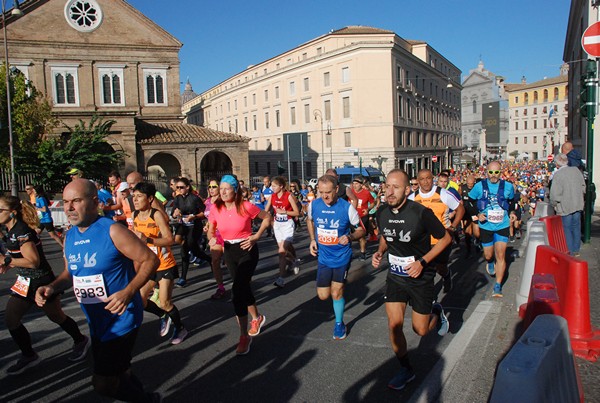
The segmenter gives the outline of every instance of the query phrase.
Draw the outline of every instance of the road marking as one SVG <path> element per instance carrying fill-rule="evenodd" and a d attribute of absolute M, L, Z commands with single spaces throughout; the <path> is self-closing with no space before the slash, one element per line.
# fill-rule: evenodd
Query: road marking
<path fill-rule="evenodd" d="M 411 403 L 424 403 L 433 401 L 437 401 L 443 387 L 449 379 L 458 363 L 459 363 L 471 341 L 488 314 L 492 311 L 496 311 L 501 308 L 491 301 L 482 301 L 477 306 L 474 311 L 463 325 L 458 333 L 454 337 L 438 361 L 414 393 L 409 401 Z"/>

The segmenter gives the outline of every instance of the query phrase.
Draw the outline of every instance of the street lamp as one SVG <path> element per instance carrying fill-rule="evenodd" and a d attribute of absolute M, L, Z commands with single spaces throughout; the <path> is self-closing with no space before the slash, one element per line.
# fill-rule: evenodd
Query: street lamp
<path fill-rule="evenodd" d="M 332 123 L 328 122 L 327 127 L 327 131 L 326 135 L 329 137 L 330 153 L 330 168 L 333 168 L 332 156 L 333 144 L 332 137 L 331 124 Z"/>
<path fill-rule="evenodd" d="M 322 174 L 326 173 L 325 172 L 324 148 L 324 144 L 323 125 L 323 118 L 322 113 L 319 109 L 315 109 L 314 112 L 315 121 L 320 118 L 321 134 L 322 151 L 320 156 L 322 163 Z"/>
<path fill-rule="evenodd" d="M 7 39 L 6 18 L 6 0 L 2 0 L 2 18 L 4 42 L 5 64 L 6 93 L 7 101 L 7 112 L 9 136 L 9 148 L 11 172 L 11 184 L 10 182 L 11 195 L 17 197 L 18 193 L 16 173 L 15 169 L 13 135 L 12 126 L 12 113 L 10 83 L 10 78 L 9 59 Z M 23 15 L 23 13 L 20 9 L 18 0 L 13 0 L 13 8 L 11 12 L 11 16 L 19 17 Z"/>

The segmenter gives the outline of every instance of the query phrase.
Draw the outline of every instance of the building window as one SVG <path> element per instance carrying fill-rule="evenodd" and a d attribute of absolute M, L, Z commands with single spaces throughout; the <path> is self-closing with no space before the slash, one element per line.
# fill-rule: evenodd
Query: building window
<path fill-rule="evenodd" d="M 244 117 L 244 120 L 245 132 L 248 132 L 248 117 Z"/>
<path fill-rule="evenodd" d="M 167 101 L 166 90 L 167 86 L 166 73 L 166 69 L 161 69 L 159 70 L 144 70 L 144 74 L 146 86 L 146 105 L 167 105 Z"/>
<path fill-rule="evenodd" d="M 548 90 L 546 89 L 544 89 L 543 94 L 543 102 L 548 102 Z"/>
<path fill-rule="evenodd" d="M 277 150 L 281 150 L 281 138 L 277 138 Z"/>
<path fill-rule="evenodd" d="M 532 128 L 537 129 L 537 119 L 533 121 L 533 123 L 534 127 Z"/>
<path fill-rule="evenodd" d="M 342 98 L 343 104 L 343 118 L 345 118 L 346 119 L 351 117 L 350 112 L 350 97 L 344 97 Z"/>
<path fill-rule="evenodd" d="M 60 67 L 52 68 L 53 80 L 53 97 L 54 104 L 58 106 L 79 106 L 78 89 L 78 80 L 77 69 L 76 65 L 71 67 Z"/>
<path fill-rule="evenodd" d="M 560 100 L 559 99 L 559 89 L 555 87 L 554 90 L 554 101 Z"/>
<path fill-rule="evenodd" d="M 342 83 L 348 83 L 350 80 L 350 72 L 348 67 L 344 67 L 343 69 L 342 67 Z"/>
<path fill-rule="evenodd" d="M 344 146 L 347 147 L 351 147 L 352 145 L 351 136 L 351 132 L 344 132 Z"/>
<path fill-rule="evenodd" d="M 536 144 L 537 144 L 537 136 L 533 136 L 533 143 Z"/>
<path fill-rule="evenodd" d="M 403 117 L 403 99 L 401 95 L 398 95 L 398 117 L 401 118 Z"/>
<path fill-rule="evenodd" d="M 403 144 L 403 131 L 401 130 L 397 130 L 396 135 L 396 146 L 402 146 Z"/>
<path fill-rule="evenodd" d="M 256 105 L 256 93 L 252 94 L 252 104 L 255 105 Z"/>
<path fill-rule="evenodd" d="M 255 115 L 253 115 L 253 130 L 256 131 L 257 129 L 257 116 Z"/>
<path fill-rule="evenodd" d="M 534 107 L 533 110 L 533 114 L 536 115 L 537 115 L 537 107 Z"/>
<path fill-rule="evenodd" d="M 528 115 L 528 111 L 526 107 L 523 111 L 523 116 L 527 116 Z"/>
<path fill-rule="evenodd" d="M 330 74 L 329 72 L 325 72 L 323 75 L 323 85 L 326 87 L 330 86 Z"/>
<path fill-rule="evenodd" d="M 519 97 L 517 96 L 515 96 L 515 103 L 518 103 L 519 101 Z"/>
<path fill-rule="evenodd" d="M 296 109 L 295 107 L 291 107 L 290 110 L 290 115 L 291 125 L 295 125 L 296 123 Z"/>
<path fill-rule="evenodd" d="M 275 89 L 275 99 L 279 99 L 279 86 L 276 86 Z"/>
<path fill-rule="evenodd" d="M 265 128 L 268 129 L 269 129 L 269 112 L 265 112 Z"/>
<path fill-rule="evenodd" d="M 524 130 L 527 130 L 528 128 L 528 121 L 524 121 Z"/>
<path fill-rule="evenodd" d="M 310 105 L 309 104 L 305 104 L 304 107 L 305 123 L 309 124 L 311 121 L 310 109 Z"/>
<path fill-rule="evenodd" d="M 247 96 L 244 96 L 243 100 L 244 106 L 245 107 L 247 107 Z"/>
<path fill-rule="evenodd" d="M 527 139 L 528 140 L 527 136 L 525 136 L 524 139 L 524 144 L 527 144 L 528 143 Z"/>
<path fill-rule="evenodd" d="M 90 32 L 99 27 L 103 19 L 103 15 L 102 10 L 95 0 L 70 0 L 65 7 L 65 16 L 67 21 L 71 27 L 81 32 Z"/>
<path fill-rule="evenodd" d="M 292 80 L 289 84 L 289 88 L 290 96 L 294 96 L 295 94 L 296 89 L 295 88 L 295 82 L 293 81 Z"/>
<path fill-rule="evenodd" d="M 543 121 L 543 127 L 544 129 L 547 128 L 547 121 L 545 118 Z"/>
<path fill-rule="evenodd" d="M 108 69 L 101 68 L 99 70 L 102 92 L 101 90 L 102 104 L 105 105 L 124 105 L 123 92 L 123 68 L 106 68 Z"/>
<path fill-rule="evenodd" d="M 516 108 L 515 113 L 515 117 L 518 117 L 519 116 L 519 112 Z"/>
<path fill-rule="evenodd" d="M 407 119 L 412 119 L 412 114 L 410 98 L 409 100 L 407 97 L 406 102 L 406 107 Z"/>
<path fill-rule="evenodd" d="M 477 113 L 477 102 L 478 101 L 474 100 L 472 102 L 472 113 Z"/>
<path fill-rule="evenodd" d="M 280 111 L 278 110 L 275 111 L 276 123 L 276 127 L 280 127 Z"/>
<path fill-rule="evenodd" d="M 238 99 L 234 100 L 234 109 L 236 112 L 238 108 L 237 104 L 237 100 Z"/>
<path fill-rule="evenodd" d="M 515 122 L 515 130 L 519 130 L 519 122 Z"/>
<path fill-rule="evenodd" d="M 324 100 L 325 118 L 325 120 L 330 121 L 331 119 L 331 102 L 330 100 L 326 100 L 325 102 Z"/>
<path fill-rule="evenodd" d="M 304 78 L 303 81 L 304 87 L 304 91 L 309 91 L 309 78 Z"/>
<path fill-rule="evenodd" d="M 264 101 L 267 102 L 268 102 L 268 90 L 264 90 Z"/>
<path fill-rule="evenodd" d="M 519 144 L 518 137 L 515 137 L 514 140 L 514 144 Z"/>

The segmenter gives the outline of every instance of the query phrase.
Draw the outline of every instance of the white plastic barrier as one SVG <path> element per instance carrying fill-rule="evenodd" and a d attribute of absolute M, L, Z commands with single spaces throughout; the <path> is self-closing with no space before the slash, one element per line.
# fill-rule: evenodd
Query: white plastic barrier
<path fill-rule="evenodd" d="M 534 216 L 537 217 L 543 217 L 552 215 L 556 215 L 554 209 L 550 203 L 549 202 L 537 201 Z"/>
<path fill-rule="evenodd" d="M 491 403 L 554 403 L 577 402 L 583 400 L 578 387 L 577 374 L 574 364 L 573 354 L 569 339 L 569 333 L 566 320 L 558 315 L 539 315 L 508 353 L 499 365 L 490 400 Z"/>
<path fill-rule="evenodd" d="M 520 285 L 519 289 L 516 294 L 516 307 L 517 311 L 521 305 L 527 302 L 530 290 L 532 277 L 534 273 L 537 248 L 540 245 L 548 245 L 548 239 L 544 223 L 538 220 L 533 222 L 528 232 L 528 239 L 525 254 L 525 262 L 523 270 L 521 274 Z"/>

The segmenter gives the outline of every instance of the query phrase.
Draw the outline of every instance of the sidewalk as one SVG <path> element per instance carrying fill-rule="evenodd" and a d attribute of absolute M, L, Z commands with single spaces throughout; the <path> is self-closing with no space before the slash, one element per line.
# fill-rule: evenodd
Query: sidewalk
<path fill-rule="evenodd" d="M 439 401 L 448 402 L 458 401 L 467 402 L 480 402 L 489 400 L 494 383 L 495 375 L 499 363 L 521 335 L 521 328 L 515 300 L 516 293 L 519 287 L 525 259 L 521 256 L 513 261 L 508 268 L 508 279 L 503 288 L 505 296 L 501 299 L 488 299 L 479 303 L 474 313 L 462 329 L 466 335 L 462 340 L 467 346 L 458 350 L 461 354 L 454 367 L 444 369 L 447 375 L 443 384 Z M 580 258 L 588 262 L 592 326 L 596 328 L 600 327 L 600 258 L 600 213 L 595 213 L 592 219 L 591 243 L 582 245 Z M 600 362 L 592 363 L 582 359 L 576 358 L 586 402 L 600 402 Z M 471 329 L 476 330 L 468 334 Z"/>

